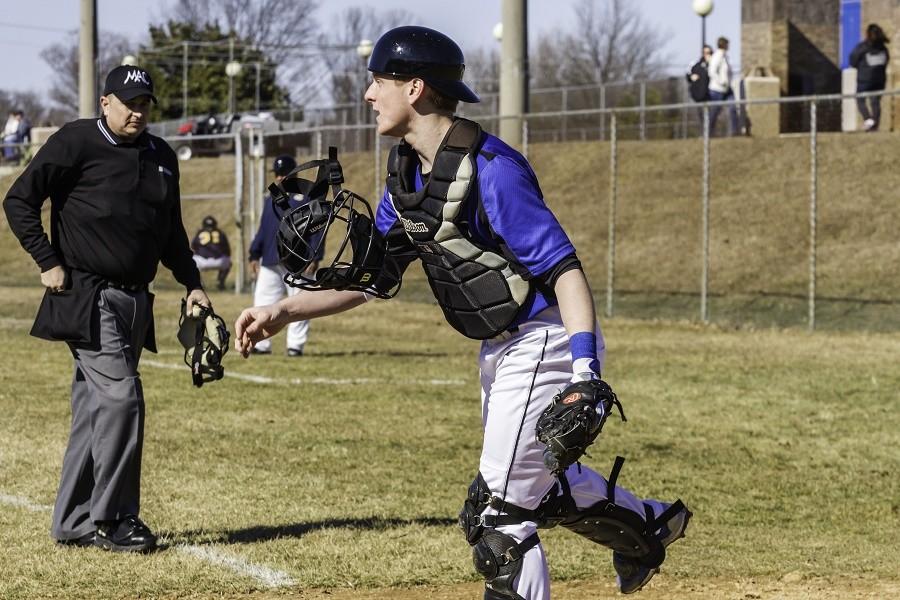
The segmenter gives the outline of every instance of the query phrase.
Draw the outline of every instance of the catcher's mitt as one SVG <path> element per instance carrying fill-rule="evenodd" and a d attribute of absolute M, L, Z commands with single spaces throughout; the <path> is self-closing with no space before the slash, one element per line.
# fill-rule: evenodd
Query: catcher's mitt
<path fill-rule="evenodd" d="M 555 396 L 551 404 L 546 408 L 537 421 L 536 430 L 537 440 L 546 445 L 543 455 L 544 463 L 551 472 L 558 474 L 580 459 L 599 434 L 612 407 L 616 406 L 623 421 L 626 420 L 619 400 L 608 384 L 600 379 L 572 383 Z"/>
<path fill-rule="evenodd" d="M 188 314 L 186 307 L 186 301 L 182 299 L 182 307 L 177 338 L 185 348 L 184 361 L 191 369 L 194 386 L 202 387 L 203 383 L 221 379 L 224 375 L 224 369 L 221 364 L 223 355 L 228 351 L 230 335 L 223 319 L 213 312 L 211 308 L 194 304 Z"/>

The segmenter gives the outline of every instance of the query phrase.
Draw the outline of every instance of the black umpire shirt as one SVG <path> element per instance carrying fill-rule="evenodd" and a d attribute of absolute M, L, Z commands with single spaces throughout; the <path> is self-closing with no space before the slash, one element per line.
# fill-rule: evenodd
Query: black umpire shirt
<path fill-rule="evenodd" d="M 125 141 L 110 131 L 104 118 L 78 120 L 68 123 L 48 139 L 10 189 L 3 204 L 12 230 L 43 272 L 57 265 L 93 274 L 114 284 L 135 285 L 148 284 L 154 279 L 160 262 L 172 271 L 175 278 L 189 290 L 201 287 L 201 279 L 193 259 L 181 216 L 178 163 L 175 154 L 165 141 L 144 131 L 134 142 Z M 50 241 L 41 226 L 41 207 L 47 197 L 51 199 Z"/>

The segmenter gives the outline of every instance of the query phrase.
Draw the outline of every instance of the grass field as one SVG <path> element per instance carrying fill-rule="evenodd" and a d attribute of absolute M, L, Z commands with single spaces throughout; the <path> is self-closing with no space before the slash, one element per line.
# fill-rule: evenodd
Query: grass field
<path fill-rule="evenodd" d="M 1 287 L 0 341 L 7 350 L 0 376 L 0 598 L 282 598 L 349 600 L 380 598 L 480 598 L 480 586 L 455 518 L 476 467 L 480 448 L 476 344 L 453 333 L 433 304 L 400 298 L 313 323 L 307 357 L 226 357 L 226 379 L 195 390 L 174 339 L 179 298 L 163 290 L 155 301 L 160 355 L 145 354 L 142 366 L 147 405 L 142 517 L 163 536 L 164 550 L 149 556 L 130 556 L 55 547 L 48 535 L 49 519 L 68 427 L 71 360 L 64 346 L 37 340 L 26 335 L 41 293 L 36 288 Z M 628 423 L 610 422 L 586 462 L 605 473 L 617 453 L 629 458 L 619 482 L 643 495 L 683 498 L 697 514 L 686 539 L 673 546 L 663 571 L 639 597 L 647 599 L 678 598 L 899 598 L 900 462 L 900 335 L 706 327 L 685 322 L 615 319 L 604 322 L 609 348 L 607 375 L 625 405 Z M 616 598 L 609 552 L 560 529 L 544 533 L 557 598 Z M 231 323 L 249 297 L 214 296 L 218 311 Z"/>

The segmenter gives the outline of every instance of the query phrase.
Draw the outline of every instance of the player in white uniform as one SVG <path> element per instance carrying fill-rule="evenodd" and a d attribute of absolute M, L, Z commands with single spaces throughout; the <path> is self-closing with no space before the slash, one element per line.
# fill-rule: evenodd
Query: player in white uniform
<path fill-rule="evenodd" d="M 276 244 L 276 233 L 279 221 L 271 201 L 271 197 L 268 193 L 263 199 L 263 210 L 258 230 L 250 245 L 249 254 L 250 268 L 256 279 L 254 294 L 254 305 L 266 305 L 275 303 L 286 295 L 290 296 L 298 292 L 298 289 L 287 285 L 284 281 L 285 270 L 279 263 Z M 309 323 L 305 319 L 290 324 L 287 329 L 287 355 L 291 357 L 302 356 L 309 332 Z M 298 165 L 290 155 L 280 155 L 274 159 L 272 171 L 275 175 L 275 183 L 279 182 Z M 271 354 L 271 339 L 262 339 L 254 347 L 253 352 L 257 354 Z M 309 273 L 314 272 L 317 266 L 315 262 L 309 266 Z M 301 201 L 291 198 L 292 207 L 298 206 Z"/>
<path fill-rule="evenodd" d="M 374 77 L 365 94 L 376 113 L 377 133 L 402 139 L 389 158 L 387 188 L 374 216 L 377 230 L 386 240 L 388 256 L 402 269 L 418 257 L 448 322 L 466 336 L 483 340 L 480 355 L 481 392 L 484 440 L 477 477 L 459 519 L 473 548 L 476 567 L 486 580 L 485 599 L 537 600 L 550 598 L 549 572 L 536 528 L 559 524 L 614 550 L 613 561 L 622 593 L 633 593 L 647 583 L 665 558 L 665 547 L 683 535 L 691 514 L 682 504 L 639 498 L 583 465 L 573 465 L 557 478 L 544 463 L 544 446 L 535 439 L 536 423 L 554 395 L 574 381 L 599 380 L 606 348 L 596 320 L 592 295 L 572 244 L 544 202 L 534 173 L 522 155 L 472 122 L 452 117 L 458 101 L 477 102 L 478 98 L 462 81 L 463 55 L 454 42 L 439 32 L 421 27 L 400 27 L 385 33 L 376 44 L 368 67 Z M 236 349 L 246 357 L 255 342 L 274 334 L 290 322 L 338 313 L 366 303 L 367 294 L 351 289 L 303 292 L 272 305 L 245 309 L 236 322 Z"/>

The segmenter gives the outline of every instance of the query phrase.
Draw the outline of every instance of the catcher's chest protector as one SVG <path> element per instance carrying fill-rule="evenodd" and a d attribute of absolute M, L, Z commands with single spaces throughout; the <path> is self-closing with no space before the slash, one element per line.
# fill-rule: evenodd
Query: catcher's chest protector
<path fill-rule="evenodd" d="M 476 160 L 482 132 L 478 123 L 456 118 L 436 155 L 428 183 L 418 192 L 413 192 L 418 161 L 415 151 L 405 143 L 393 147 L 389 158 L 387 184 L 391 199 L 406 232 L 421 260 L 433 292 L 449 324 L 468 338 L 488 339 L 504 331 L 513 321 L 531 292 L 531 285 L 513 270 L 508 260 L 494 251 L 474 243 L 460 230 L 459 221 L 464 203 L 469 198 L 477 202 Z"/>

